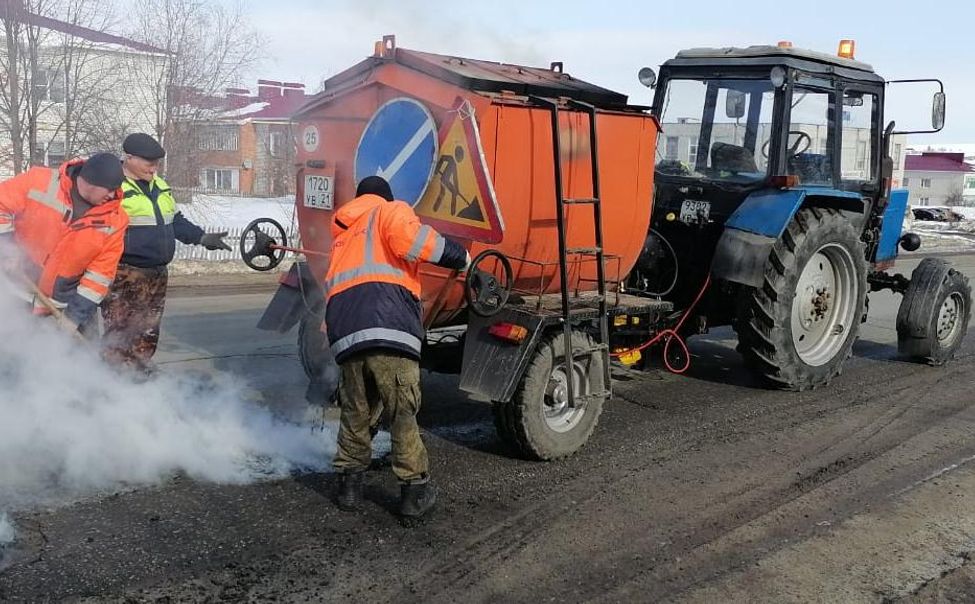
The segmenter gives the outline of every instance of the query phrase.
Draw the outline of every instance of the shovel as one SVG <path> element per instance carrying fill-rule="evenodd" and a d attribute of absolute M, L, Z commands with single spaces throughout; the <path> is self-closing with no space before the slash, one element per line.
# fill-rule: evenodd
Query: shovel
<path fill-rule="evenodd" d="M 26 277 L 27 276 L 19 273 L 17 280 L 24 284 L 39 302 L 48 310 L 58 323 L 62 326 L 72 324 L 64 315 L 63 310 L 49 297 L 40 290 L 36 283 Z M 83 335 L 76 329 L 71 333 L 75 338 L 86 341 Z"/>

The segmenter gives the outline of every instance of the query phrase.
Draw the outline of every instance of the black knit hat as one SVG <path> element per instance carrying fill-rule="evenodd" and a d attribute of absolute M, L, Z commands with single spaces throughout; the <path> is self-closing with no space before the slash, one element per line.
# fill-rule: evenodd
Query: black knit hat
<path fill-rule="evenodd" d="M 112 190 L 117 189 L 122 184 L 124 177 L 120 159 L 112 153 L 98 153 L 88 158 L 81 167 L 77 175 L 90 184 Z"/>
<path fill-rule="evenodd" d="M 127 136 L 123 143 L 123 151 L 128 154 L 150 160 L 156 160 L 165 157 L 165 151 L 158 141 L 148 134 L 142 133 L 134 133 Z"/>
<path fill-rule="evenodd" d="M 390 185 L 384 178 L 377 176 L 368 176 L 361 180 L 357 187 L 356 194 L 357 197 L 368 194 L 372 194 L 377 195 L 390 202 L 395 199 L 392 193 Z"/>

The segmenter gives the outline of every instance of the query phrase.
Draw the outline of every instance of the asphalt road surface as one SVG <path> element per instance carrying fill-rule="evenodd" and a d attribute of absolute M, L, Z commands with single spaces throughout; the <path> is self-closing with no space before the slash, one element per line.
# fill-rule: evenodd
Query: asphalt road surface
<path fill-rule="evenodd" d="M 496 439 L 488 407 L 457 394 L 455 378 L 425 374 L 422 422 L 440 495 L 440 507 L 423 525 L 406 529 L 392 514 L 398 492 L 388 467 L 368 473 L 366 510 L 357 514 L 342 513 L 329 501 L 333 475 L 311 474 L 241 486 L 212 485 L 177 477 L 158 487 L 100 497 L 55 510 L 20 513 L 14 518 L 23 534 L 0 575 L 0 600 L 161 601 L 371 601 L 424 602 L 657 601 L 894 602 L 973 601 L 975 587 L 975 336 L 969 335 L 956 362 L 940 369 L 897 360 L 894 321 L 899 296 L 872 294 L 871 316 L 844 374 L 825 389 L 799 394 L 763 390 L 745 373 L 728 329 L 691 341 L 694 364 L 688 375 L 619 372 L 615 399 L 608 404 L 593 439 L 582 452 L 562 463 L 534 463 L 519 460 Z M 294 334 L 272 336 L 252 328 L 270 294 L 242 288 L 175 289 L 167 310 L 161 360 L 169 370 L 211 368 L 234 373 L 280 413 L 300 419 L 305 412 L 303 375 L 296 361 Z M 975 256 L 956 256 L 951 259 L 975 280 Z"/>

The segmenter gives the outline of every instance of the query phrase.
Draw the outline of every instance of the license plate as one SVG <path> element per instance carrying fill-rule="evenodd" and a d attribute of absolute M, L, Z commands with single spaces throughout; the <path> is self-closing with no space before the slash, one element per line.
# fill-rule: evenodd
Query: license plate
<path fill-rule="evenodd" d="M 709 219 L 710 206 L 710 202 L 698 200 L 684 200 L 681 207 L 680 216 L 680 221 L 686 223 L 696 223 L 705 222 Z"/>
<path fill-rule="evenodd" d="M 333 210 L 333 177 L 329 176 L 315 175 L 306 175 L 304 185 L 304 207 L 329 210 Z"/>

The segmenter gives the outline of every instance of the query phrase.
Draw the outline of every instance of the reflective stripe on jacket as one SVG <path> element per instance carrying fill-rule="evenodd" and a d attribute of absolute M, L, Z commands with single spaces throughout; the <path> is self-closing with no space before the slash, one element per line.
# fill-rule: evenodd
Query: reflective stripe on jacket
<path fill-rule="evenodd" d="M 457 243 L 447 240 L 429 226 L 421 224 L 412 207 L 401 201 L 387 202 L 377 195 L 363 195 L 344 205 L 335 214 L 332 227 L 333 242 L 329 267 L 324 285 L 326 301 L 326 324 L 331 348 L 338 362 L 354 352 L 371 348 L 392 348 L 419 358 L 423 336 L 419 263 L 428 262 L 448 268 L 461 269 L 466 265 L 466 250 Z"/>
<path fill-rule="evenodd" d="M 43 167 L 33 167 L 26 172 L 0 183 L 0 233 L 12 234 L 15 242 L 37 270 L 39 289 L 65 311 L 69 319 L 79 324 L 90 318 L 106 294 L 114 278 L 122 251 L 124 234 L 128 220 L 121 208 L 121 190 L 116 191 L 115 199 L 91 208 L 81 217 L 72 221 L 73 204 L 71 194 L 76 174 L 83 164 L 81 159 L 62 164 L 60 170 Z M 43 315 L 49 311 L 38 302 L 34 310 Z"/>
<path fill-rule="evenodd" d="M 178 210 L 170 188 L 166 181 L 157 175 L 151 182 L 141 181 L 126 178 L 122 185 L 124 196 L 122 205 L 129 218 L 129 228 L 126 234 L 122 263 L 144 268 L 164 266 L 173 260 L 177 240 L 189 244 L 198 244 L 204 231 L 189 221 Z"/>

